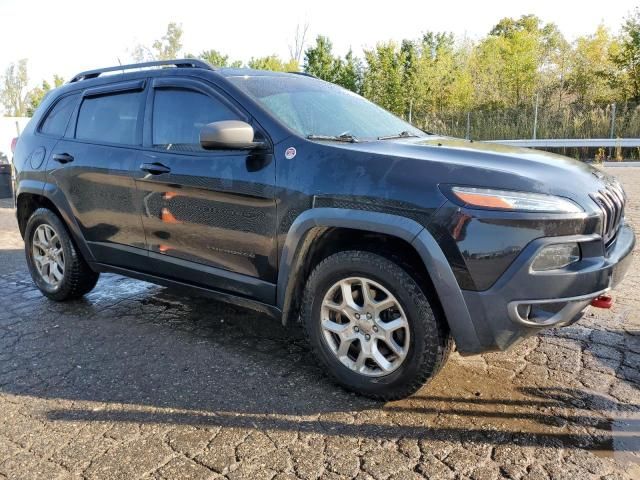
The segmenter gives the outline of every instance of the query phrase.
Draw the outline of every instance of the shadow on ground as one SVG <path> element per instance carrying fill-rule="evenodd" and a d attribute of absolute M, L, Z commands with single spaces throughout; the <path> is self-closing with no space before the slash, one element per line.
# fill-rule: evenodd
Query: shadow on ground
<path fill-rule="evenodd" d="M 487 387 L 481 399 L 466 389 L 464 368 L 452 361 L 431 385 L 409 400 L 384 405 L 348 393 L 333 385 L 316 366 L 297 328 L 283 328 L 277 322 L 253 312 L 199 298 L 186 298 L 159 287 L 112 275 L 103 275 L 95 291 L 83 300 L 59 304 L 43 299 L 34 288 L 23 288 L 16 293 L 11 328 L 19 337 L 3 336 L 0 343 L 9 360 L 0 369 L 0 392 L 49 399 L 71 400 L 75 403 L 45 410 L 47 420 L 61 421 L 122 422 L 286 430 L 382 439 L 408 438 L 522 445 L 637 452 L 640 448 L 640 423 L 634 415 L 640 406 L 618 403 L 605 396 L 573 388 L 531 386 L 517 389 L 505 381 L 480 382 Z M 21 274 L 7 280 L 16 284 L 30 282 Z M 567 423 L 581 427 L 569 433 Z"/>

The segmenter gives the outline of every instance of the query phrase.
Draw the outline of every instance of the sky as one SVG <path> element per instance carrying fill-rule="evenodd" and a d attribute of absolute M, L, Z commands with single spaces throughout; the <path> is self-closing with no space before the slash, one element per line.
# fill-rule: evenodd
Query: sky
<path fill-rule="evenodd" d="M 197 54 L 206 49 L 214 48 L 236 59 L 246 61 L 252 57 L 274 54 L 289 58 L 289 45 L 293 42 L 297 25 L 309 24 L 307 42 L 312 41 L 318 33 L 327 36 L 333 41 L 335 53 L 344 54 L 351 48 L 360 56 L 363 48 L 372 47 L 379 41 L 419 38 L 424 31 L 450 31 L 460 38 L 476 39 L 485 35 L 500 18 L 533 13 L 546 21 L 555 23 L 569 40 L 593 32 L 601 22 L 617 33 L 625 16 L 635 7 L 640 5 L 640 0 L 612 0 L 607 2 L 563 0 L 465 0 L 435 1 L 425 0 L 378 1 L 316 0 L 209 1 L 175 0 L 170 1 L 112 0 L 99 2 L 72 0 L 39 1 L 27 0 L 0 0 L 0 75 L 11 62 L 27 58 L 31 86 L 58 73 L 67 80 L 79 71 L 130 62 L 133 50 L 137 44 L 149 45 L 164 34 L 168 22 L 182 24 L 184 51 Z"/>

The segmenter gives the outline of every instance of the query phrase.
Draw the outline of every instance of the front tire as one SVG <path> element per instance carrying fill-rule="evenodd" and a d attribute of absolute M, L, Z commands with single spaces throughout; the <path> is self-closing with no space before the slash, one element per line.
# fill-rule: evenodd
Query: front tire
<path fill-rule="evenodd" d="M 94 272 L 84 260 L 76 248 L 66 228 L 57 215 L 47 208 L 39 208 L 30 217 L 25 230 L 25 250 L 27 263 L 32 279 L 41 292 L 47 297 L 55 301 L 64 301 L 79 298 L 92 290 L 98 281 L 99 273 Z"/>
<path fill-rule="evenodd" d="M 363 251 L 345 251 L 329 256 L 317 265 L 307 281 L 301 312 L 307 338 L 317 358 L 329 374 L 341 385 L 347 389 L 375 399 L 387 401 L 406 397 L 414 393 L 434 376 L 444 364 L 451 350 L 452 342 L 445 321 L 437 317 L 427 297 L 415 279 L 400 265 L 380 255 Z"/>

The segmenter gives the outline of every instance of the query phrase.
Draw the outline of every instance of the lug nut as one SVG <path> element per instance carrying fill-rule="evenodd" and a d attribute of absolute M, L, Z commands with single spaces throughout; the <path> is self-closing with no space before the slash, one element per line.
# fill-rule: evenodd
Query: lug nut
<path fill-rule="evenodd" d="M 361 314 L 357 313 L 355 314 L 355 318 L 359 320 L 360 319 L 360 315 Z"/>
<path fill-rule="evenodd" d="M 359 332 L 359 327 L 357 326 L 355 326 L 354 329 L 355 332 Z"/>
<path fill-rule="evenodd" d="M 373 329 L 374 332 L 378 332 L 378 327 L 376 326 L 374 326 Z"/>
<path fill-rule="evenodd" d="M 369 313 L 366 314 L 367 319 L 371 319 L 372 317 L 373 316 Z"/>
<path fill-rule="evenodd" d="M 365 337 L 366 340 L 370 340 L 370 338 L 371 338 L 369 334 L 366 334 Z"/>

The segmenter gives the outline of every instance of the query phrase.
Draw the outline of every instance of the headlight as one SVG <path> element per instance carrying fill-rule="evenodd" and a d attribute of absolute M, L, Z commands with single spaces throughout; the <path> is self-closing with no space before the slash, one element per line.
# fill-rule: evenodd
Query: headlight
<path fill-rule="evenodd" d="M 565 267 L 580 260 L 581 258 L 581 252 L 578 243 L 571 243 L 553 244 L 545 247 L 538 253 L 531 267 L 533 271 L 544 271 L 557 269 Z"/>
<path fill-rule="evenodd" d="M 549 212 L 556 213 L 578 213 L 584 210 L 569 199 L 551 195 L 525 192 L 469 187 L 453 187 L 451 190 L 456 197 L 465 204 L 472 207 L 506 210 L 519 211 Z"/>

